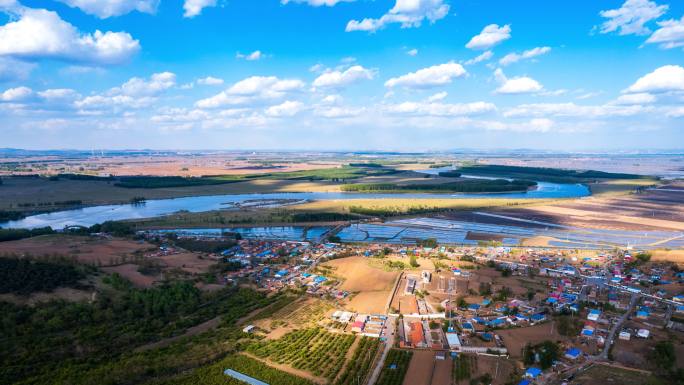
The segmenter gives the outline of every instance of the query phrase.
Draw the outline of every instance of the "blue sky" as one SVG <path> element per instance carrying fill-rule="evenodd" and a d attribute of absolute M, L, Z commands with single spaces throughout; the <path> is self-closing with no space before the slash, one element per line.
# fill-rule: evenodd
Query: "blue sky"
<path fill-rule="evenodd" d="M 684 3 L 643 0 L 584 2 L 405 0 L 0 0 L 0 147 L 49 148 L 321 149 L 447 150 L 457 148 L 529 148 L 563 150 L 682 149 L 684 113 Z"/>

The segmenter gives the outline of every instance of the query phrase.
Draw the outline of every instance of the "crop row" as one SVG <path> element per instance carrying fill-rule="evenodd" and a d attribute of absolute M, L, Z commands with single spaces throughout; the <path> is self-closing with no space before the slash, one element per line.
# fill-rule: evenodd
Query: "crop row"
<path fill-rule="evenodd" d="M 191 372 L 172 379 L 166 379 L 158 384 L 171 385 L 192 385 L 196 384 L 211 385 L 242 385 L 244 383 L 223 373 L 225 369 L 232 369 L 246 375 L 271 384 L 286 385 L 312 385 L 312 383 L 304 378 L 298 377 L 271 367 L 254 359 L 241 355 L 232 355 L 214 364 L 197 369 Z"/>
<path fill-rule="evenodd" d="M 291 332 L 276 341 L 266 342 L 262 341 L 251 344 L 246 348 L 249 352 L 259 357 L 266 358 L 280 364 L 287 364 L 297 369 L 306 370 L 317 376 L 321 376 L 331 380 L 335 378 L 344 363 L 345 355 L 355 338 L 353 335 L 330 333 L 320 328 L 309 328 Z"/>
<path fill-rule="evenodd" d="M 373 362 L 377 354 L 380 344 L 378 339 L 363 336 L 360 340 L 358 345 L 352 357 L 345 368 L 344 372 L 339 376 L 335 382 L 335 385 L 343 385 L 353 383 L 364 383 Z"/>
<path fill-rule="evenodd" d="M 411 351 L 393 349 L 389 351 L 379 378 L 376 384 L 379 385 L 398 385 L 402 384 L 413 354 Z"/>

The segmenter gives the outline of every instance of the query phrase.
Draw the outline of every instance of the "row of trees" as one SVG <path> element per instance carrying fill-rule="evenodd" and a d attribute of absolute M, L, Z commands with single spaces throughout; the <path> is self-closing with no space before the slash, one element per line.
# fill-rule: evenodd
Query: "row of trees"
<path fill-rule="evenodd" d="M 410 184 L 402 185 L 389 183 L 345 184 L 340 187 L 342 191 L 351 192 L 404 192 L 408 191 L 429 192 L 446 192 L 469 193 L 476 193 L 518 191 L 526 190 L 530 187 L 536 185 L 536 182 L 524 180 L 505 180 L 507 179 L 485 180 L 474 179 L 455 182 L 436 184 Z"/>

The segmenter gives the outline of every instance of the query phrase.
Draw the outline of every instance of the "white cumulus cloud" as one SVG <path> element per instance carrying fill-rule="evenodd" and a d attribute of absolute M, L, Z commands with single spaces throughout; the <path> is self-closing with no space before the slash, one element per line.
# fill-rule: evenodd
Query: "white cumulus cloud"
<path fill-rule="evenodd" d="M 184 11 L 184 17 L 188 18 L 192 18 L 196 16 L 200 15 L 203 9 L 209 7 L 215 7 L 217 3 L 217 0 L 185 0 L 183 7 Z"/>
<path fill-rule="evenodd" d="M 135 11 L 152 14 L 156 12 L 160 0 L 58 0 L 73 8 L 78 8 L 88 14 L 94 15 L 102 19 L 126 14 Z"/>
<path fill-rule="evenodd" d="M 511 36 L 511 29 L 510 25 L 505 25 L 501 27 L 496 24 L 490 24 L 483 28 L 481 33 L 471 38 L 469 42 L 466 44 L 466 48 L 477 50 L 486 50 L 510 38 Z"/>
<path fill-rule="evenodd" d="M 427 100 L 429 102 L 435 102 L 440 101 L 444 99 L 448 96 L 448 93 L 445 91 L 431 95 Z"/>
<path fill-rule="evenodd" d="M 176 74 L 169 72 L 162 72 L 151 75 L 148 80 L 137 77 L 133 77 L 119 87 L 111 89 L 110 94 L 121 94 L 133 96 L 148 96 L 155 95 L 176 85 Z"/>
<path fill-rule="evenodd" d="M 226 90 L 218 94 L 208 98 L 202 99 L 196 102 L 197 108 L 216 108 L 228 105 L 244 105 L 254 103 L 260 103 L 283 98 L 289 94 L 295 92 L 302 90 L 305 85 L 300 79 L 280 79 L 274 76 L 253 76 L 237 82 Z"/>
<path fill-rule="evenodd" d="M 281 4 L 285 5 L 289 3 L 301 3 L 316 7 L 323 6 L 328 6 L 332 7 L 339 3 L 344 2 L 351 2 L 356 0 L 281 0 Z"/>
<path fill-rule="evenodd" d="M 468 72 L 459 64 L 452 62 L 442 64 L 420 69 L 420 70 L 387 80 L 384 85 L 390 88 L 394 87 L 421 88 L 428 88 L 445 85 L 451 83 L 456 78 L 463 76 Z"/>
<path fill-rule="evenodd" d="M 474 58 L 468 60 L 464 62 L 464 65 L 473 65 L 491 59 L 493 55 L 493 51 L 486 51 Z"/>
<path fill-rule="evenodd" d="M 33 93 L 32 89 L 24 86 L 12 88 L 6 90 L 0 94 L 0 101 L 5 102 L 14 102 L 23 101 L 31 97 Z"/>
<path fill-rule="evenodd" d="M 655 102 L 656 98 L 654 95 L 647 93 L 637 93 L 633 94 L 628 94 L 620 95 L 612 104 L 625 105 L 634 105 L 649 104 Z"/>
<path fill-rule="evenodd" d="M 385 14 L 379 18 L 364 18 L 362 21 L 354 20 L 349 21 L 346 27 L 346 32 L 357 31 L 363 31 L 374 32 L 385 27 L 387 24 L 398 23 L 404 28 L 419 27 L 425 19 L 432 23 L 445 17 L 448 13 L 450 8 L 449 5 L 444 3 L 444 0 L 396 0 L 395 6 Z"/>
<path fill-rule="evenodd" d="M 657 92 L 680 91 L 684 91 L 684 68 L 678 65 L 666 65 L 656 69 L 652 72 L 645 75 L 640 78 L 623 92 L 630 93 Z"/>
<path fill-rule="evenodd" d="M 618 116 L 632 116 L 636 114 L 644 112 L 646 110 L 643 106 L 637 105 L 622 106 L 614 105 L 578 105 L 574 103 L 538 103 L 534 104 L 524 104 L 513 107 L 505 111 L 503 115 L 506 117 L 518 117 L 525 116 L 529 117 L 533 116 L 540 117 L 548 116 L 563 117 L 580 117 L 584 118 Z"/>
<path fill-rule="evenodd" d="M 224 80 L 216 77 L 208 76 L 208 77 L 197 79 L 197 83 L 201 85 L 210 85 L 208 86 L 220 85 L 224 83 Z"/>
<path fill-rule="evenodd" d="M 500 65 L 504 66 L 515 63 L 521 60 L 528 59 L 538 56 L 543 55 L 551 51 L 551 47 L 536 47 L 532 49 L 523 51 L 521 54 L 515 53 L 510 53 L 505 56 L 498 61 Z"/>
<path fill-rule="evenodd" d="M 295 115 L 303 109 L 304 105 L 302 102 L 296 101 L 286 101 L 280 104 L 268 107 L 265 111 L 266 115 L 273 117 L 290 117 Z"/>
<path fill-rule="evenodd" d="M 0 26 L 0 55 L 32 59 L 37 58 L 48 58 L 80 62 L 88 62 L 100 64 L 114 64 L 126 61 L 140 50 L 140 43 L 125 32 L 102 32 L 97 30 L 93 33 L 82 33 L 69 23 L 61 19 L 57 13 L 43 9 L 35 9 L 18 6 L 10 10 L 13 20 L 4 25 Z"/>
<path fill-rule="evenodd" d="M 632 34 L 643 35 L 650 33 L 650 30 L 644 25 L 650 21 L 658 18 L 664 14 L 668 9 L 668 5 L 659 5 L 653 1 L 647 0 L 626 0 L 619 9 L 605 10 L 600 12 L 601 16 L 607 19 L 600 27 L 600 33 L 609 33 L 617 31 L 621 35 L 628 35 Z"/>
<path fill-rule="evenodd" d="M 684 47 L 684 16 L 679 20 L 668 20 L 657 23 L 660 28 L 655 31 L 647 40 L 646 43 L 653 44 L 658 44 L 660 48 L 667 49 L 682 47 Z"/>
<path fill-rule="evenodd" d="M 453 104 L 433 102 L 405 102 L 397 104 L 389 104 L 384 106 L 387 112 L 393 114 L 425 116 L 436 116 L 447 117 L 475 115 L 495 111 L 496 107 L 494 104 L 486 102 L 458 103 Z"/>
<path fill-rule="evenodd" d="M 30 74 L 36 66 L 36 64 L 22 61 L 14 59 L 7 57 L 6 58 L 0 57 L 0 82 L 4 81 L 23 80 L 28 78 Z"/>
<path fill-rule="evenodd" d="M 243 54 L 239 52 L 237 53 L 236 54 L 236 58 L 250 61 L 254 61 L 262 59 L 265 55 L 259 50 L 256 50 L 251 53 L 247 54 Z"/>
<path fill-rule="evenodd" d="M 524 76 L 509 78 L 508 79 L 500 68 L 495 71 L 495 78 L 501 85 L 496 89 L 496 93 L 503 94 L 521 94 L 538 92 L 542 90 L 543 86 L 538 82 L 530 77 Z"/>
<path fill-rule="evenodd" d="M 343 87 L 360 81 L 373 79 L 375 75 L 375 71 L 363 67 L 359 65 L 354 65 L 343 71 L 339 70 L 333 70 L 325 72 L 316 78 L 313 83 L 313 86 L 322 88 L 331 87 Z"/>

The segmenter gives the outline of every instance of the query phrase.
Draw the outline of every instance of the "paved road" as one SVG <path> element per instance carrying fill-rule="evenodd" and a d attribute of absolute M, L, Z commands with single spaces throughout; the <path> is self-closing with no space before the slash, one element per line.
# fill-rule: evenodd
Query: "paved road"
<path fill-rule="evenodd" d="M 394 342 L 396 337 L 396 332 L 395 325 L 397 318 L 393 316 L 389 316 L 386 322 L 386 339 L 384 347 L 382 354 L 375 367 L 368 381 L 367 385 L 374 385 L 377 381 L 384 364 L 386 358 L 390 349 L 394 346 Z"/>

